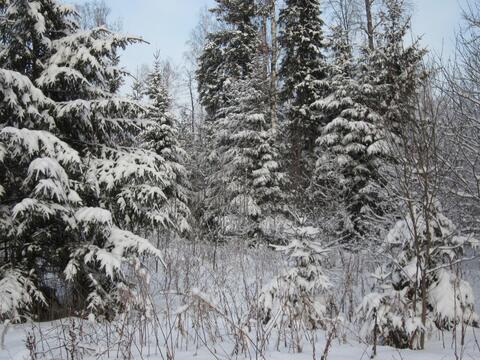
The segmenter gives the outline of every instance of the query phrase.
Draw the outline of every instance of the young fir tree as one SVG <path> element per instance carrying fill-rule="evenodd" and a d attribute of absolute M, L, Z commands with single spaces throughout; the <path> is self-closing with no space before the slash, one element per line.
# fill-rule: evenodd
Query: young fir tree
<path fill-rule="evenodd" d="M 330 314 L 332 309 L 329 309 L 329 292 L 331 288 L 331 284 L 324 267 L 327 258 L 328 250 L 308 237 L 302 237 L 291 241 L 287 246 L 276 246 L 276 250 L 281 251 L 287 258 L 289 266 L 277 276 L 261 291 L 257 305 L 257 314 L 265 327 L 277 327 L 281 337 L 283 333 L 282 329 L 291 329 L 283 335 L 287 338 L 287 333 L 291 334 L 291 345 L 298 353 L 302 350 L 301 337 L 297 335 L 303 329 L 313 330 L 326 328 L 329 321 L 336 314 Z"/>
<path fill-rule="evenodd" d="M 187 191 L 189 187 L 188 180 L 188 175 L 183 163 L 186 155 L 184 150 L 179 147 L 177 139 L 178 137 L 174 119 L 170 112 L 171 102 L 168 91 L 167 85 L 162 74 L 162 67 L 159 54 L 156 54 L 152 71 L 147 76 L 145 93 L 151 102 L 149 111 L 147 109 L 147 117 L 150 123 L 142 135 L 142 138 L 145 143 L 144 147 L 154 152 L 165 160 L 162 166 L 169 175 L 163 189 L 163 193 L 164 199 L 157 199 L 157 216 L 162 216 L 165 218 L 160 223 L 168 228 L 174 228 L 179 233 L 183 233 L 190 230 L 188 218 L 191 215 L 188 207 L 188 196 Z"/>
<path fill-rule="evenodd" d="M 141 75 L 137 70 L 137 73 L 130 87 L 131 92 L 130 93 L 130 98 L 135 101 L 142 101 L 142 100 L 144 96 L 145 88 L 145 84 L 140 77 Z"/>
<path fill-rule="evenodd" d="M 279 42 L 283 55 L 279 71 L 279 78 L 282 83 L 280 98 L 283 102 L 286 110 L 285 116 L 287 121 L 286 130 L 289 138 L 291 157 L 291 170 L 297 184 L 301 183 L 304 176 L 310 177 L 313 166 L 313 159 L 315 143 L 319 133 L 319 128 L 325 124 L 325 118 L 322 113 L 312 109 L 312 104 L 316 101 L 325 97 L 329 88 L 328 81 L 327 66 L 323 52 L 325 47 L 322 28 L 323 24 L 319 0 L 287 0 L 285 8 L 280 11 L 279 24 L 280 29 Z"/>
<path fill-rule="evenodd" d="M 370 341 L 376 340 L 380 344 L 403 348 L 419 348 L 421 332 L 429 332 L 434 326 L 441 330 L 449 330 L 458 324 L 478 325 L 478 317 L 474 310 L 475 301 L 472 288 L 469 283 L 459 278 L 458 273 L 454 273 L 455 265 L 461 261 L 466 247 L 478 244 L 472 237 L 457 236 L 454 224 L 442 214 L 440 205 L 436 203 L 429 208 L 415 207 L 412 214 L 397 222 L 386 238 L 385 251 L 389 259 L 375 274 L 376 281 L 375 291 L 365 297 L 359 309 L 359 320 L 363 322 L 362 334 Z M 422 306 L 421 289 L 423 282 L 427 289 L 426 306 Z M 427 309 L 427 323 L 422 324 L 422 308 Z"/>
<path fill-rule="evenodd" d="M 207 220 L 228 225 L 232 222 L 248 220 L 254 220 L 256 224 L 253 229 L 256 233 L 261 218 L 278 213 L 281 209 L 284 198 L 281 188 L 284 176 L 280 169 L 278 151 L 275 144 L 274 134 L 269 126 L 266 88 L 261 76 L 261 64 L 259 60 L 251 64 L 251 76 L 245 79 L 239 80 L 226 87 L 226 95 L 229 105 L 221 109 L 221 113 L 215 123 L 214 150 L 209 156 L 219 164 L 218 171 L 209 178 L 210 185 L 207 190 L 208 210 L 206 214 Z"/>
<path fill-rule="evenodd" d="M 2 301 L 1 318 L 19 321 L 29 314 L 32 305 L 37 299 L 48 304 L 59 303 L 64 312 L 57 315 L 66 315 L 68 310 L 86 310 L 91 313 L 113 316 L 130 288 L 124 275 L 125 265 L 135 263 L 139 254 L 161 255 L 148 241 L 117 227 L 109 210 L 103 207 L 107 202 L 101 189 L 101 181 L 92 176 L 106 162 L 105 155 L 121 152 L 117 144 L 129 135 L 128 126 L 135 124 L 119 115 L 132 113 L 138 106 L 113 96 L 110 90 L 110 80 L 123 72 L 111 65 L 116 50 L 138 40 L 118 35 L 104 29 L 79 32 L 71 9 L 52 0 L 36 1 L 2 1 L 0 24 L 2 30 L 0 64 L 0 146 L 2 174 L 0 178 L 3 193 L 0 203 L 1 242 L 5 244 L 1 259 L 0 297 Z"/>

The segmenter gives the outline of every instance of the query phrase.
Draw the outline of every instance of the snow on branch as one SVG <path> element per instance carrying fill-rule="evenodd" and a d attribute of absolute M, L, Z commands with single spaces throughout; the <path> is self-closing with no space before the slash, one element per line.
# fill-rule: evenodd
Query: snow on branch
<path fill-rule="evenodd" d="M 46 301 L 43 295 L 36 287 L 31 279 L 20 271 L 16 269 L 4 269 L 6 268 L 0 270 L 1 277 L 0 282 L 0 321 L 7 319 L 12 322 L 19 322 L 23 320 L 22 309 L 29 308 L 36 302 L 46 304 Z"/>
<path fill-rule="evenodd" d="M 53 106 L 53 101 L 44 95 L 42 91 L 35 86 L 27 77 L 17 72 L 4 69 L 0 69 L 0 98 L 3 104 L 9 109 L 11 113 L 5 115 L 15 117 L 15 119 L 4 119 L 9 123 L 16 123 L 20 120 L 24 121 L 30 119 L 52 126 L 54 123 L 53 118 L 48 114 L 47 110 Z"/>
<path fill-rule="evenodd" d="M 14 157 L 18 157 L 28 161 L 31 157 L 44 156 L 57 160 L 60 164 L 80 166 L 81 162 L 78 152 L 74 150 L 67 144 L 48 131 L 38 130 L 20 129 L 13 127 L 6 127 L 0 130 L 0 140 L 2 140 Z"/>

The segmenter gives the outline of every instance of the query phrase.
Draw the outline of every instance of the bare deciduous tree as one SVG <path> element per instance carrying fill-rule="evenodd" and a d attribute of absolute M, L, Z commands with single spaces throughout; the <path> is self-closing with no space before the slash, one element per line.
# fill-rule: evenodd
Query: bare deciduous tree
<path fill-rule="evenodd" d="M 110 23 L 109 17 L 111 13 L 111 9 L 107 5 L 104 0 L 92 0 L 82 4 L 76 4 L 77 11 L 79 15 L 79 23 L 81 28 L 85 30 L 103 26 L 113 31 L 120 31 L 122 28 L 122 23 L 121 19 L 117 19 Z"/>
<path fill-rule="evenodd" d="M 348 36 L 349 41 L 353 41 L 359 28 L 361 21 L 361 7 L 358 0 L 328 0 L 328 9 L 331 14 L 332 19 L 336 26 L 340 26 L 345 32 Z"/>
<path fill-rule="evenodd" d="M 471 230 L 478 234 L 480 230 L 480 225 L 477 219 L 480 212 L 480 66 L 480 3 L 471 1 L 464 10 L 464 24 L 457 36 L 456 58 L 450 64 L 444 67 L 444 81 L 441 88 L 443 95 L 449 100 L 449 120 L 445 128 L 444 134 L 450 142 L 446 152 L 455 154 L 455 157 L 445 161 L 449 168 L 450 194 L 462 205 L 459 216 Z"/>
<path fill-rule="evenodd" d="M 198 58 L 202 52 L 207 40 L 207 35 L 211 32 L 215 31 L 220 25 L 205 6 L 199 13 L 199 19 L 197 24 L 192 30 L 189 38 L 187 42 L 187 46 L 188 50 L 184 52 L 185 65 L 183 68 L 183 86 L 185 95 L 185 99 L 188 99 L 186 103 L 180 106 L 184 114 L 188 114 L 192 135 L 200 130 L 203 117 L 203 108 L 199 102 L 198 95 L 196 90 L 197 86 L 195 75 Z"/>

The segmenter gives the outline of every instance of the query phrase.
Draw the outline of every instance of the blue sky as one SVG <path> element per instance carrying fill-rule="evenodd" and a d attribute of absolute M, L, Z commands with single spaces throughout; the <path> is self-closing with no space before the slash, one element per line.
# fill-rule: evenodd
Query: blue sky
<path fill-rule="evenodd" d="M 121 62 L 132 72 L 143 63 L 149 64 L 152 60 L 152 54 L 158 48 L 161 52 L 163 57 L 171 59 L 176 64 L 183 63 L 183 54 L 186 49 L 186 43 L 192 29 L 198 22 L 198 16 L 201 10 L 207 6 L 214 4 L 214 0 L 105 0 L 106 4 L 111 8 L 112 12 L 110 18 L 114 20 L 120 17 L 123 25 L 123 32 L 133 35 L 140 36 L 151 44 L 134 45 L 124 52 Z M 82 3 L 82 0 L 70 0 L 77 3 Z"/>
<path fill-rule="evenodd" d="M 130 71 L 134 72 L 136 67 L 144 63 L 150 63 L 154 49 L 160 49 L 163 56 L 169 58 L 176 64 L 182 63 L 182 58 L 191 29 L 197 24 L 199 11 L 206 6 L 210 6 L 215 2 L 211 0 L 106 0 L 107 5 L 112 9 L 112 19 L 121 18 L 123 23 L 123 31 L 127 33 L 142 36 L 151 45 L 136 45 L 127 50 L 122 58 L 122 62 Z M 454 44 L 454 34 L 458 27 L 461 17 L 461 5 L 467 0 L 411 0 L 414 7 L 413 28 L 413 34 L 422 35 L 422 43 L 438 55 L 443 52 L 446 57 L 453 52 Z"/>
<path fill-rule="evenodd" d="M 445 58 L 451 55 L 455 47 L 455 36 L 462 19 L 461 13 L 468 0 L 411 0 L 414 7 L 414 15 L 412 19 L 412 26 L 414 34 L 422 36 L 422 43 L 436 55 L 443 55 Z"/>

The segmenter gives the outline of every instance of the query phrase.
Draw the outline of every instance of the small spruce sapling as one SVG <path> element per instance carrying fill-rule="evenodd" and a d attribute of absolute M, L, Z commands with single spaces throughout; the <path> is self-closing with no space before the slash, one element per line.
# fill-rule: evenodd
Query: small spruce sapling
<path fill-rule="evenodd" d="M 263 289 L 258 300 L 258 308 L 260 319 L 266 327 L 276 327 L 281 330 L 284 326 L 291 328 L 305 327 L 310 330 L 319 329 L 324 329 L 328 326 L 329 314 L 328 294 L 331 284 L 324 268 L 327 254 L 329 250 L 325 249 L 322 245 L 308 238 L 294 238 L 287 246 L 275 246 L 276 251 L 281 251 L 288 258 L 288 268 L 272 280 L 270 284 Z M 296 343 L 297 349 L 300 344 Z"/>
<path fill-rule="evenodd" d="M 368 340 L 378 339 L 380 344 L 403 348 L 419 348 L 420 333 L 430 331 L 435 327 L 440 330 L 449 330 L 459 323 L 477 326 L 478 316 L 474 310 L 474 298 L 473 291 L 469 283 L 461 279 L 454 271 L 455 266 L 463 261 L 464 251 L 468 246 L 477 246 L 474 238 L 455 235 L 456 229 L 453 223 L 442 212 L 439 204 L 434 204 L 428 215 L 418 207 L 414 208 L 413 215 L 397 222 L 386 238 L 386 245 L 389 256 L 387 263 L 377 270 L 374 276 L 376 280 L 375 292 L 366 295 L 359 309 L 359 320 L 363 322 L 362 333 Z M 421 285 L 423 279 L 427 287 L 427 324 L 423 325 L 421 319 Z"/>

